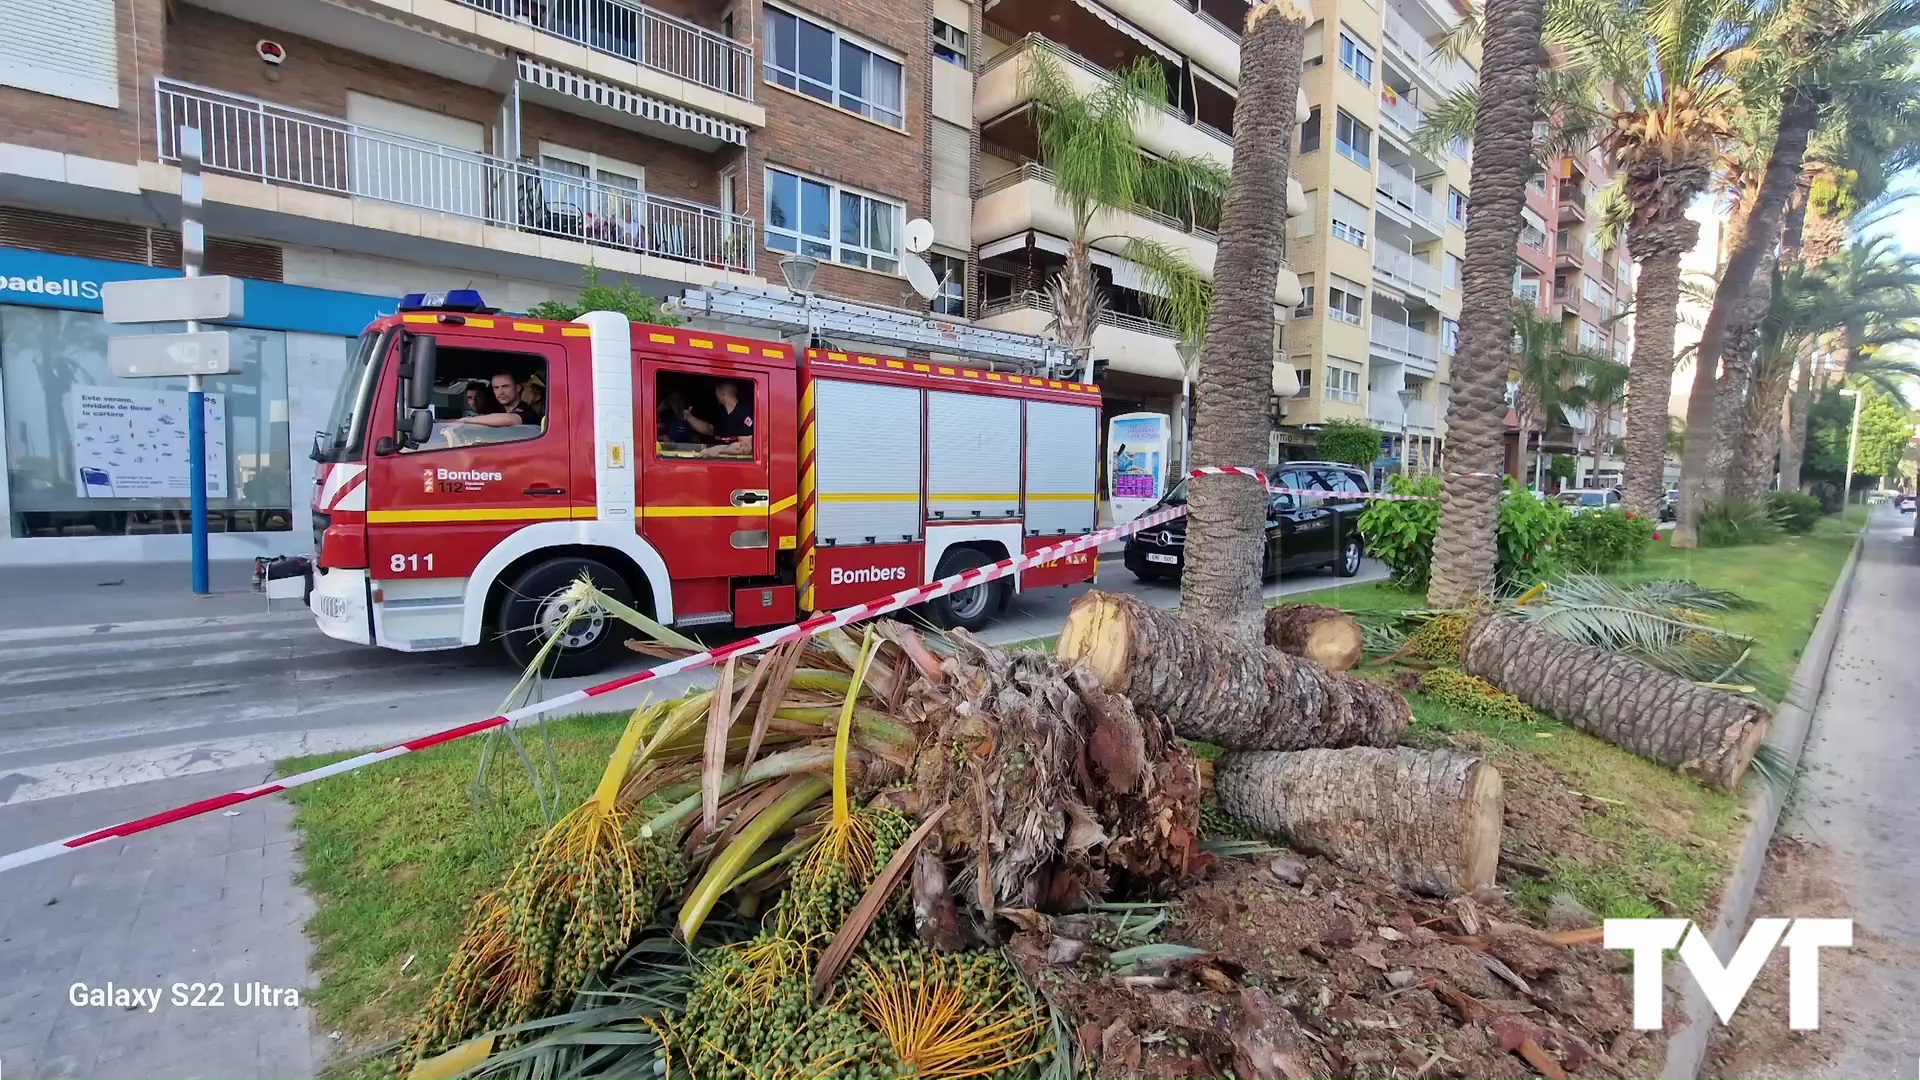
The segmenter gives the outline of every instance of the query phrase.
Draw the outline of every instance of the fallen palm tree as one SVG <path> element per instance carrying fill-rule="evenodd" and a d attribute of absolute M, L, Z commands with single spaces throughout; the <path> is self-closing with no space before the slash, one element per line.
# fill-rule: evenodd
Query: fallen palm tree
<path fill-rule="evenodd" d="M 1309 659 L 1332 671 L 1345 671 L 1356 665 L 1364 653 L 1364 636 L 1360 623 L 1343 610 L 1313 604 L 1287 603 L 1268 608 L 1265 615 L 1265 643 L 1288 654 Z"/>

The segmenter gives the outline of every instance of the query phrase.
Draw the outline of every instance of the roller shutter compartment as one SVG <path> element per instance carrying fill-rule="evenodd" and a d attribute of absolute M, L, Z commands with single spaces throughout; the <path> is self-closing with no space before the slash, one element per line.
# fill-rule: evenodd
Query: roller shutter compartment
<path fill-rule="evenodd" d="M 1017 518 L 1020 511 L 1020 467 L 1021 403 L 1018 399 L 935 391 L 928 394 L 927 423 L 928 515 L 935 521 L 1002 520 Z"/>
<path fill-rule="evenodd" d="M 1026 482 L 1025 533 L 1031 536 L 1076 535 L 1094 530 L 1097 510 L 1095 493 L 1098 416 L 1094 407 L 1030 401 L 1027 405 L 1025 478 Z"/>
<path fill-rule="evenodd" d="M 814 384 L 815 414 L 816 539 L 819 544 L 840 546 L 920 540 L 922 534 L 921 499 L 921 391 L 909 388 L 819 378 Z"/>

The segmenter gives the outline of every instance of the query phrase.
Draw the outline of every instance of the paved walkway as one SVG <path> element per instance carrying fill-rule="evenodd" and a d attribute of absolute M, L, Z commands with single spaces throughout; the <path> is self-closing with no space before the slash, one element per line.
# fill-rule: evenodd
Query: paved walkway
<path fill-rule="evenodd" d="M 1731 1037 L 1718 1040 L 1707 1068 L 1725 1076 L 1912 1077 L 1920 1056 L 1920 800 L 1914 797 L 1920 770 L 1920 537 L 1914 536 L 1914 518 L 1883 507 L 1874 512 L 1805 755 L 1804 768 L 1773 846 L 1754 908 L 1755 916 L 1852 918 L 1854 948 L 1822 950 L 1820 1031 L 1791 1033 L 1785 1025 L 1784 965 L 1776 961 L 1738 1017 Z"/>
<path fill-rule="evenodd" d="M 164 830 L 0 875 L 0 1066 L 6 1077 L 308 1077 L 324 1058 L 307 1008 L 309 944 L 302 930 L 313 904 L 293 882 L 298 869 L 289 805 L 275 797 L 169 826 Z M 0 831 L 8 848 L 42 842 L 262 780 L 266 770 L 234 769 L 7 807 Z M 70 998 L 80 984 L 86 989 L 124 988 L 159 994 L 156 1007 L 75 1005 Z M 195 983 L 210 984 L 202 999 L 212 1001 L 216 984 L 223 1004 L 194 1007 Z M 259 1004 L 259 985 L 277 994 L 283 1003 Z M 298 992 L 297 1006 L 284 1005 L 286 989 Z"/>

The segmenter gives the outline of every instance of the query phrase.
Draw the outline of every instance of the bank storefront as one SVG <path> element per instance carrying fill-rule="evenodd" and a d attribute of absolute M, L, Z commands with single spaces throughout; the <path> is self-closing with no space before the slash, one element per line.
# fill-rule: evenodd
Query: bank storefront
<path fill-rule="evenodd" d="M 114 378 L 105 359 L 109 336 L 182 330 L 181 324 L 110 325 L 101 317 L 100 290 L 104 282 L 179 275 L 165 269 L 0 247 L 0 475 L 0 564 L 177 560 L 189 557 L 185 380 Z M 372 318 L 393 308 L 396 299 L 248 280 L 244 288 L 244 317 L 232 324 L 234 373 L 207 382 L 210 553 L 216 559 L 303 552 L 311 548 L 309 441 L 325 420 L 354 339 Z"/>

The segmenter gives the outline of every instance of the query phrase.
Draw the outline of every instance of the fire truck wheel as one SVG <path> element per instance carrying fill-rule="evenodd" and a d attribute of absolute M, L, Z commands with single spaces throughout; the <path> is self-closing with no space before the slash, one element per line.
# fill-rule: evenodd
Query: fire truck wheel
<path fill-rule="evenodd" d="M 570 585 L 584 572 L 601 591 L 630 606 L 635 598 L 623 578 L 604 563 L 580 557 L 561 557 L 531 566 L 510 584 L 496 615 L 501 639 L 509 659 L 522 670 L 531 664 L 551 634 L 565 622 L 571 606 L 565 595 Z M 598 611 L 564 626 L 560 644 L 549 654 L 545 671 L 552 677 L 584 676 L 603 670 L 626 652 L 622 645 L 627 635 L 618 620 Z"/>
<path fill-rule="evenodd" d="M 1004 578 L 934 599 L 928 603 L 930 616 L 939 625 L 949 629 L 980 630 L 990 622 L 1001 606 L 1009 586 Z M 942 578 L 990 564 L 994 561 L 980 551 L 970 548 L 955 548 L 944 554 L 934 577 Z"/>

